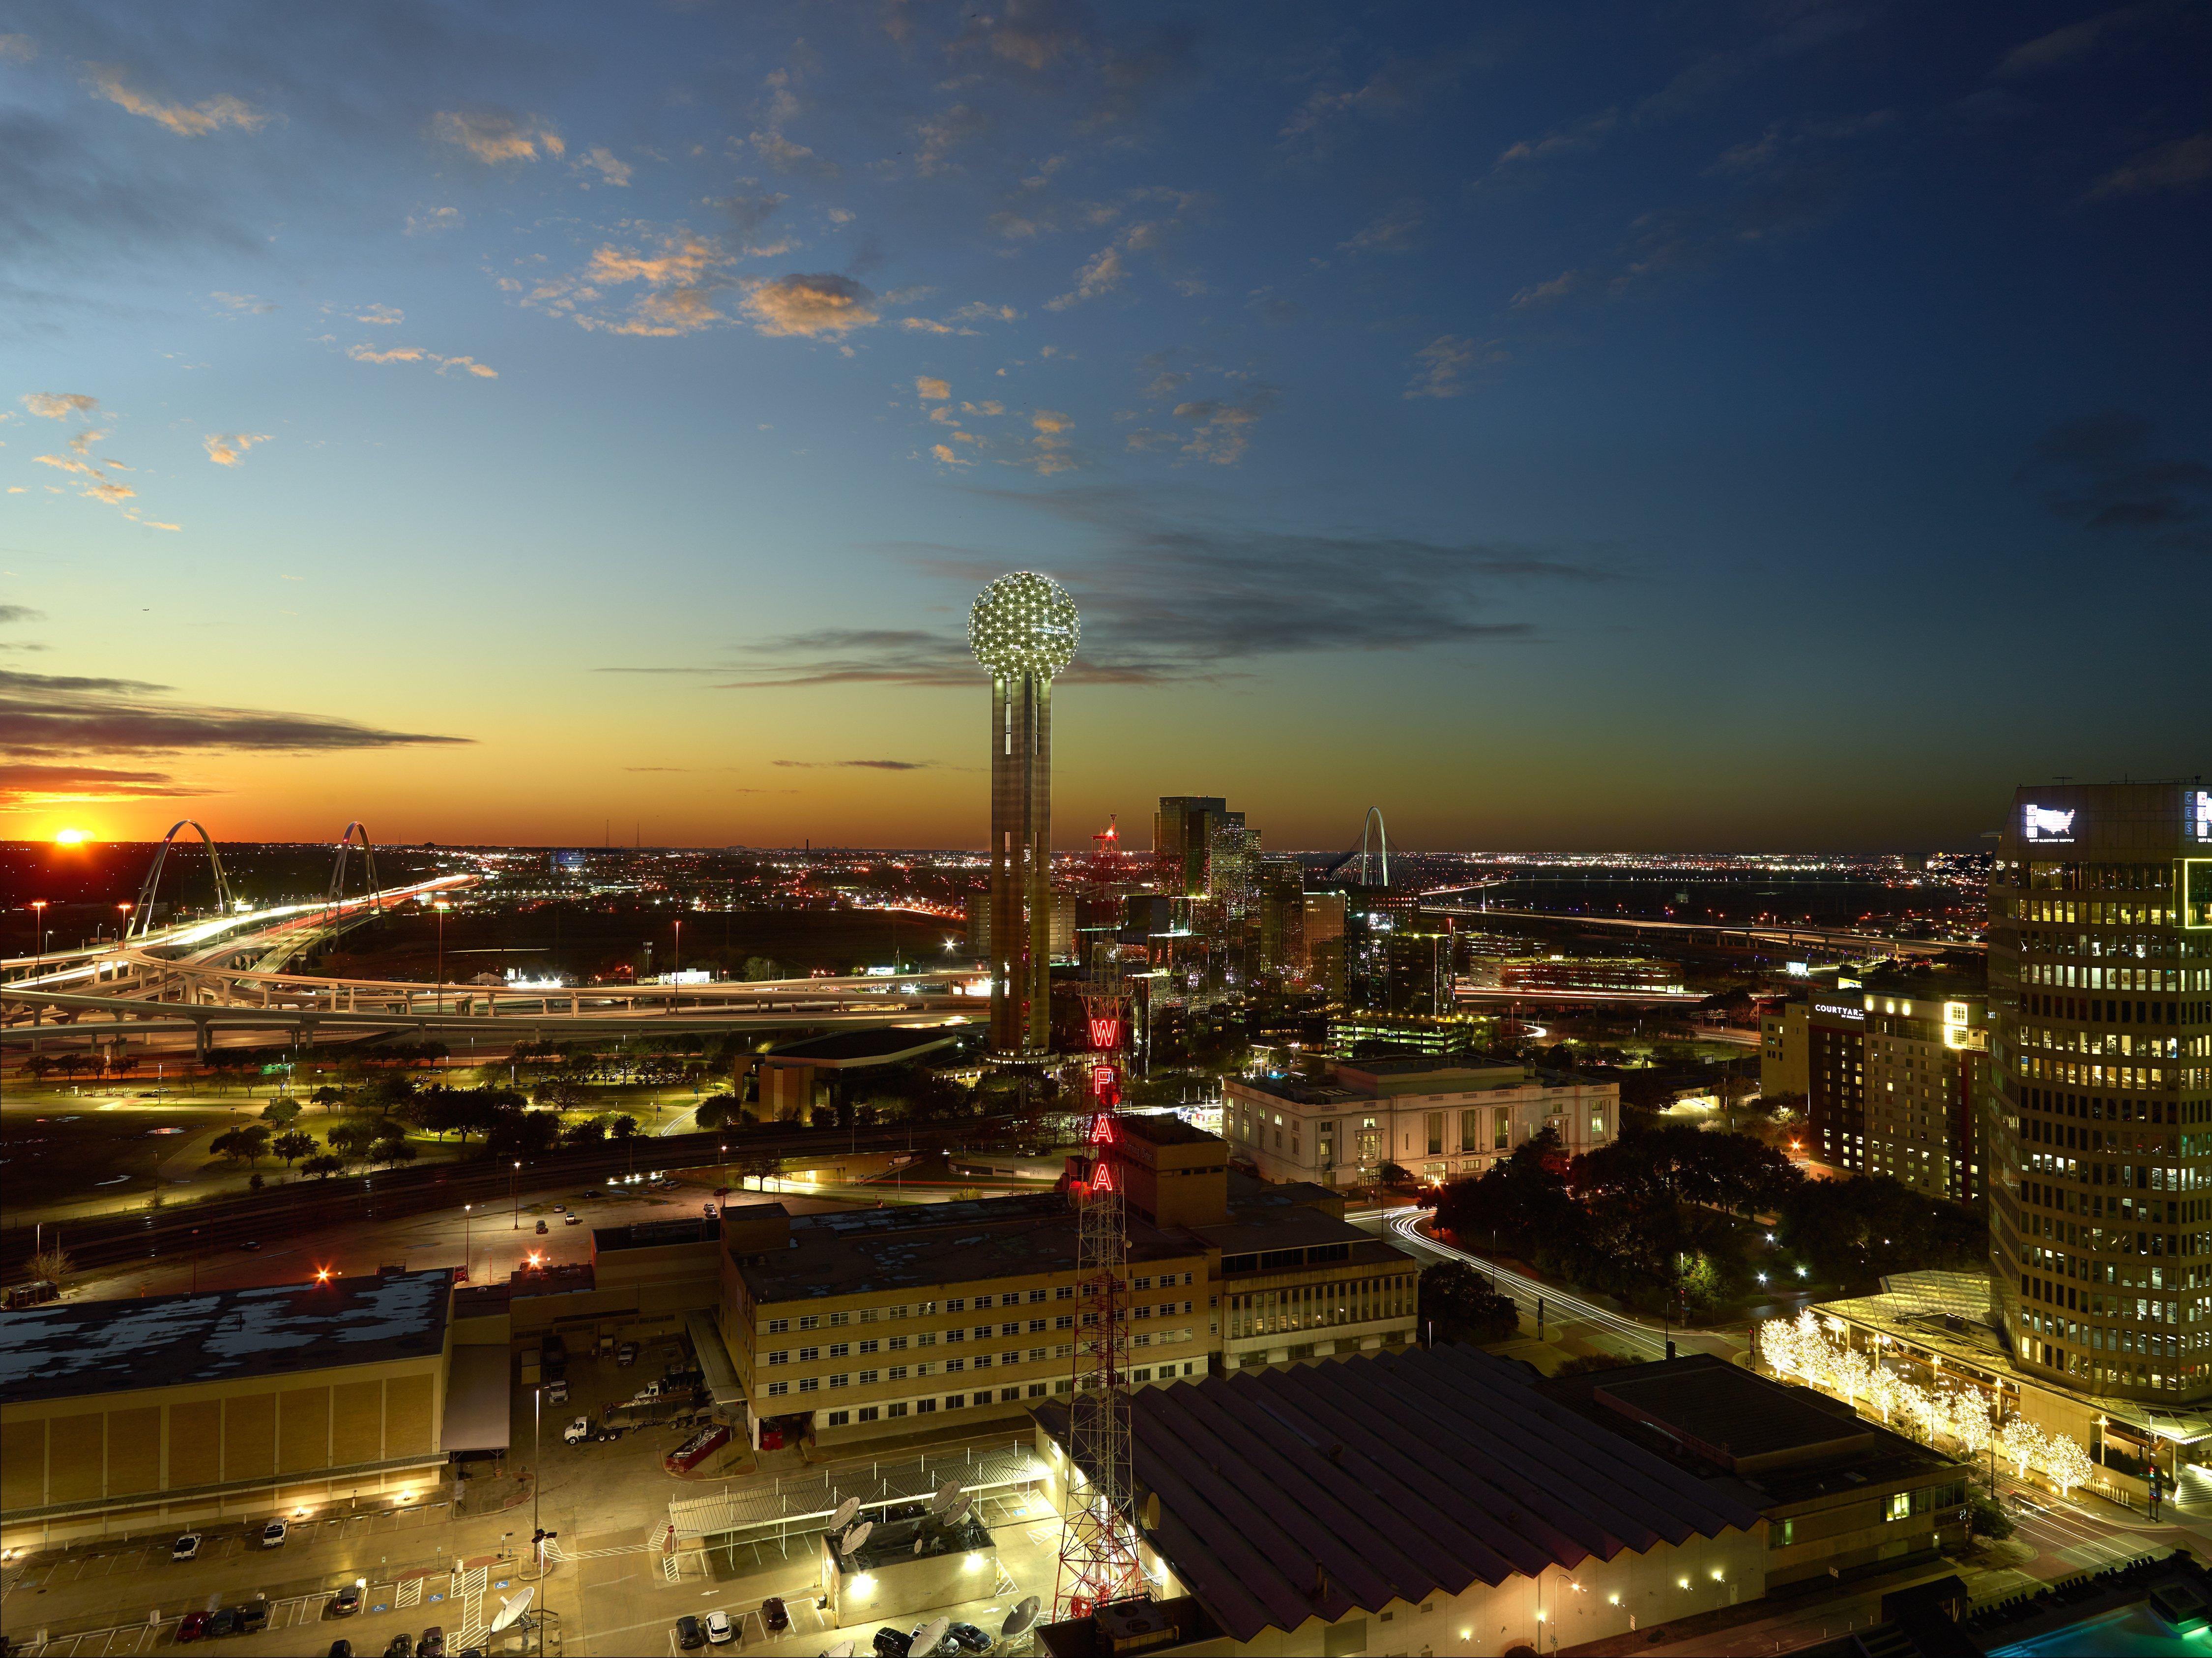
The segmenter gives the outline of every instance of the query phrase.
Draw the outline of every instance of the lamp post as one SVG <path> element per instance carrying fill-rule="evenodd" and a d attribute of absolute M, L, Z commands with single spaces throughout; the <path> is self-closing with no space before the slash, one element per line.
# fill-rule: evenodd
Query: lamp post
<path fill-rule="evenodd" d="M 46 900 L 33 900 L 29 905 L 33 913 L 34 927 L 34 979 L 42 974 L 43 948 L 45 934 L 43 925 L 43 913 L 50 902 Z"/>
<path fill-rule="evenodd" d="M 520 1163 L 518 1159 L 511 1165 L 510 1179 L 510 1195 L 514 1209 L 514 1229 L 519 1230 L 519 1198 L 516 1188 L 516 1178 L 519 1173 Z"/>
<path fill-rule="evenodd" d="M 472 1253 L 472 1204 L 465 1204 L 465 1250 L 463 1267 L 465 1276 L 469 1272 Z"/>
<path fill-rule="evenodd" d="M 439 900 L 433 903 L 437 917 L 437 958 L 436 1010 L 442 1015 L 443 1009 L 442 928 L 445 912 L 450 906 L 446 901 Z"/>

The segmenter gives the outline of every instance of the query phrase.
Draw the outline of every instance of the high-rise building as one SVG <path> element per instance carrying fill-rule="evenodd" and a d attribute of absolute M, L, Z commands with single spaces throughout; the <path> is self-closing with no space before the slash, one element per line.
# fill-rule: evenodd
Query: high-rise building
<path fill-rule="evenodd" d="M 1860 1173 L 1867 1171 L 1865 1107 L 1865 1008 L 1861 990 L 1856 984 L 1814 991 L 1809 1004 L 1807 1022 L 1807 1112 L 1808 1131 L 1820 1159 L 1831 1166 Z"/>
<path fill-rule="evenodd" d="M 1073 658 L 1080 632 L 1074 603 L 1055 581 L 1034 572 L 1017 571 L 995 580 L 979 595 L 971 610 L 969 640 L 974 656 L 992 674 L 992 788 L 990 927 L 993 1042 L 1000 1052 L 1044 1051 L 1050 1046 L 1049 972 L 1052 950 L 1051 841 L 1051 692 L 1053 677 Z"/>
<path fill-rule="evenodd" d="M 1909 974 L 1901 983 L 1872 980 L 1863 991 L 1865 1015 L 1863 1025 L 1865 1169 L 1868 1173 L 1889 1176 L 1929 1196 L 1974 1204 L 1984 1192 L 1985 1133 L 1989 1090 L 1988 998 L 1978 985 L 1948 984 Z"/>
<path fill-rule="evenodd" d="M 1259 871 L 1260 964 L 1262 973 L 1304 978 L 1308 960 L 1304 924 L 1305 900 L 1304 868 L 1292 859 L 1279 856 L 1264 860 Z"/>
<path fill-rule="evenodd" d="M 1243 827 L 1243 814 L 1229 813 L 1223 797 L 1161 796 L 1154 821 L 1153 852 L 1157 881 L 1162 891 L 1175 895 L 1199 895 L 1207 891 L 1208 861 L 1215 830 L 1231 826 Z"/>
<path fill-rule="evenodd" d="M 1808 1094 L 1807 1003 L 1795 998 L 1778 1009 L 1761 1015 L 1761 1095 L 1769 1100 L 1781 1096 L 1803 1096 Z"/>
<path fill-rule="evenodd" d="M 2192 1404 L 2212 1397 L 2212 794 L 2192 783 L 2039 786 L 2019 790 L 2002 834 L 1990 887 L 1991 1055 L 1997 1082 L 1990 1139 L 1990 1230 L 1996 1311 L 2021 1371 L 2048 1384 L 2119 1399 Z"/>

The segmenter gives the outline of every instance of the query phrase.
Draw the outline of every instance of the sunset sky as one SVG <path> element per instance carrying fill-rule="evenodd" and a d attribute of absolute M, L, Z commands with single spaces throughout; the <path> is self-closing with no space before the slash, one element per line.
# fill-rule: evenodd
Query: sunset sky
<path fill-rule="evenodd" d="M 589 6 L 0 5 L 0 834 L 149 838 L 189 813 L 224 838 L 331 838 L 353 817 L 392 841 L 970 845 L 985 835 L 987 692 L 962 636 L 975 590 L 1009 568 L 1049 571 L 1077 597 L 1084 643 L 1056 700 L 1060 841 L 1079 844 L 1114 811 L 1141 846 L 1160 793 L 1226 794 L 1278 849 L 1344 844 L 1375 803 L 1405 845 L 1483 850 L 1973 845 L 2023 779 L 2212 771 L 2212 350 L 2210 7 L 1831 3 L 1174 6 L 864 3 Z"/>

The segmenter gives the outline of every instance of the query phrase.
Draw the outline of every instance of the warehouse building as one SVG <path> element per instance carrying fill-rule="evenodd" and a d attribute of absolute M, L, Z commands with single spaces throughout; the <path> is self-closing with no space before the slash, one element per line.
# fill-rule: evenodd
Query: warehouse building
<path fill-rule="evenodd" d="M 14 1545 L 97 1529 L 368 1497 L 390 1499 L 434 1480 L 450 1453 L 493 1430 L 499 1448 L 507 1442 L 502 1362 L 496 1417 L 448 1395 L 453 1345 L 452 1272 L 441 1270 L 110 1301 L 80 1301 L 0 1315 L 0 1530 Z"/>
<path fill-rule="evenodd" d="M 1533 1370 L 1467 1347 L 1447 1346 L 1217 1377 L 1137 1393 L 1131 1405 L 1133 1503 L 1150 1600 L 1141 1611 L 1158 1649 L 1221 1655 L 1491 1654 L 1571 1648 L 1759 1597 L 1767 1568 L 1767 1521 L 1749 1492 L 1686 1468 L 1546 1393 Z M 1048 1399 L 1036 1411 L 1038 1452 L 1051 1470 L 1045 1490 L 1064 1511 L 1072 1479 L 1080 1499 L 1088 1477 L 1073 1467 L 1066 1405 Z M 1042 1631 L 1048 1650 L 1062 1655 L 1127 1650 L 1112 1613 Z"/>

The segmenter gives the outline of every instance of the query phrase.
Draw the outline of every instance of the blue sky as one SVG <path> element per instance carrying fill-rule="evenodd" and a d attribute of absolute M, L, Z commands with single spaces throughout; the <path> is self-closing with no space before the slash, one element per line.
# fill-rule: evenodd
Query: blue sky
<path fill-rule="evenodd" d="M 981 838 L 983 694 L 960 637 L 968 599 L 1000 570 L 1042 568 L 1076 594 L 1085 643 L 1058 703 L 1062 840 L 1170 792 L 1226 792 L 1282 847 L 1340 843 L 1376 802 L 1407 844 L 1509 848 L 1933 845 L 1971 842 L 2021 778 L 2201 771 L 2208 754 L 2206 210 L 2212 179 L 2206 5 L 1923 7 L 1781 5 L 1181 8 L 1061 4 L 0 8 L 0 832 L 145 834 L 189 807 L 226 835 L 323 837 L 355 815 L 393 838 L 672 841 L 965 844 Z"/>

